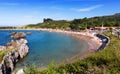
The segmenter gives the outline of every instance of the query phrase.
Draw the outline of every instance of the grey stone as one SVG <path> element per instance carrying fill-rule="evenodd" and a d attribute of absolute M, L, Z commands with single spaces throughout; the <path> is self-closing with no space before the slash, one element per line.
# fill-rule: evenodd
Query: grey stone
<path fill-rule="evenodd" d="M 13 50 L 7 53 L 3 58 L 2 62 L 0 64 L 0 74 L 11 74 L 14 69 L 15 65 L 19 60 L 20 59 L 21 59 L 28 54 L 29 50 L 29 48 L 27 44 L 28 42 L 26 39 L 22 38 L 18 39 L 20 40 L 10 41 L 12 42 L 8 43 L 7 48 L 13 48 Z"/>

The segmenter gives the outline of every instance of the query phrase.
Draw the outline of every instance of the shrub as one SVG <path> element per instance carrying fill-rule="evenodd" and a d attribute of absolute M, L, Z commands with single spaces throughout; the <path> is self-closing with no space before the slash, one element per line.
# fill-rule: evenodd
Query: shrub
<path fill-rule="evenodd" d="M 27 74 L 37 74 L 37 69 L 35 65 L 31 65 L 27 66 L 24 70 L 24 73 Z"/>

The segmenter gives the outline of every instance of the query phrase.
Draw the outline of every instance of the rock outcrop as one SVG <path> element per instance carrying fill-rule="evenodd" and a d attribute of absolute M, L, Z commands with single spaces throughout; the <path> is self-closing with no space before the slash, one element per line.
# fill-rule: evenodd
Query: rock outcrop
<path fill-rule="evenodd" d="M 6 46 L 0 46 L 0 51 L 3 50 L 7 49 L 6 48 Z"/>
<path fill-rule="evenodd" d="M 28 54 L 29 48 L 27 44 L 28 43 L 26 39 L 22 38 L 21 38 L 17 40 L 14 40 L 13 42 L 13 40 L 7 44 L 6 48 L 13 48 L 13 50 L 9 52 L 4 56 L 2 61 L 0 65 L 0 74 L 11 74 L 17 62 L 21 59 Z"/>
<path fill-rule="evenodd" d="M 13 36 L 11 36 L 11 38 L 16 39 L 25 38 L 26 36 L 26 34 L 22 32 L 18 32 L 18 33 L 13 34 Z"/>
<path fill-rule="evenodd" d="M 19 52 L 21 59 L 22 57 L 23 59 L 24 55 L 25 57 L 28 52 L 29 47 L 26 45 L 28 43 L 27 40 L 23 39 L 18 40 L 20 41 L 17 40 L 16 42 L 18 46 L 17 45 L 18 48 L 18 52 Z"/>

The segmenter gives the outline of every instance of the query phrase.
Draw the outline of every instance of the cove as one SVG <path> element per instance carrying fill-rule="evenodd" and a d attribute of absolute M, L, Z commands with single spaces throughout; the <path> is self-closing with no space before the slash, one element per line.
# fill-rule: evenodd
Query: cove
<path fill-rule="evenodd" d="M 78 54 L 82 54 L 84 52 L 88 49 L 88 45 L 85 41 L 75 37 L 68 34 L 66 34 L 54 32 L 41 31 L 35 30 L 2 30 L 4 31 L 0 31 L 0 45 L 4 45 L 11 40 L 10 36 L 11 36 L 10 32 L 31 32 L 31 34 L 29 35 L 27 35 L 28 45 L 30 49 L 29 48 L 29 53 L 25 58 L 20 60 L 17 64 L 16 66 L 17 68 L 21 68 L 27 65 L 35 64 L 38 67 L 44 67 L 48 66 L 53 60 L 56 63 L 60 63 L 65 60 L 70 58 Z"/>

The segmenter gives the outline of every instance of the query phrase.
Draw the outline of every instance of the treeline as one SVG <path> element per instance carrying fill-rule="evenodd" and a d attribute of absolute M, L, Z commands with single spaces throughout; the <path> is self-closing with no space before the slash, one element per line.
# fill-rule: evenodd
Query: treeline
<path fill-rule="evenodd" d="M 1 26 L 0 25 L 0 29 L 16 29 L 16 27 L 8 26 L 5 27 Z"/>
<path fill-rule="evenodd" d="M 102 22 L 104 25 L 104 26 L 111 27 L 113 26 L 118 27 L 120 26 L 120 13 L 119 13 L 117 14 L 116 14 L 108 16 L 102 16 L 98 17 L 86 18 L 86 17 L 82 19 L 75 19 L 71 21 L 63 20 L 54 20 L 50 18 L 43 19 L 43 22 L 42 23 L 34 24 L 30 24 L 25 27 L 27 27 L 34 28 L 32 27 L 39 28 L 46 28 L 61 29 L 67 29 L 78 30 L 82 30 L 96 27 L 97 26 L 102 26 Z"/>
<path fill-rule="evenodd" d="M 34 28 L 32 27 L 39 28 L 51 28 L 56 29 L 57 28 L 61 29 L 65 29 L 69 28 L 70 24 L 70 21 L 62 20 L 54 20 L 50 18 L 46 18 L 48 19 L 43 19 L 43 23 L 34 24 L 30 24 L 25 27 L 27 27 Z"/>

